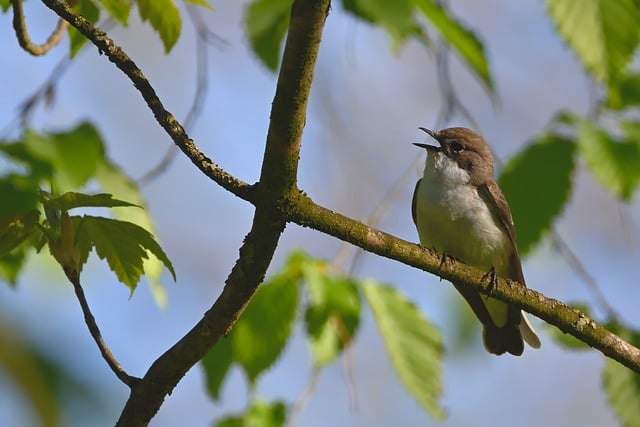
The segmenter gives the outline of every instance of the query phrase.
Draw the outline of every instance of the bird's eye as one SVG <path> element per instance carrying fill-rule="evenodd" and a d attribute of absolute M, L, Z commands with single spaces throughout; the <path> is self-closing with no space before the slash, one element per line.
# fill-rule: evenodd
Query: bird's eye
<path fill-rule="evenodd" d="M 461 143 L 457 141 L 455 141 L 450 144 L 451 151 L 454 153 L 458 153 L 460 152 L 464 149 L 464 145 Z"/>

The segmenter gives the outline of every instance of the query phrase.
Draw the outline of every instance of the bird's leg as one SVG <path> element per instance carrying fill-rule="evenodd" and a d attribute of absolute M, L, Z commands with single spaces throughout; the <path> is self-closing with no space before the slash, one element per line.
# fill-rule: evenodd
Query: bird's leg
<path fill-rule="evenodd" d="M 440 263 L 438 267 L 437 273 L 441 272 L 443 267 L 447 267 L 447 265 L 451 265 L 455 262 L 455 258 L 454 257 L 449 255 L 445 252 L 443 252 L 441 258 Z M 434 251 L 438 251 L 435 249 L 434 247 Z M 439 279 L 442 280 L 442 278 Z"/>
<path fill-rule="evenodd" d="M 489 286 L 487 287 L 488 295 L 491 296 L 491 295 L 495 286 L 496 288 L 498 284 L 498 278 L 496 270 L 494 266 L 491 266 L 490 270 L 482 276 L 481 281 L 482 283 L 485 279 L 489 278 Z"/>

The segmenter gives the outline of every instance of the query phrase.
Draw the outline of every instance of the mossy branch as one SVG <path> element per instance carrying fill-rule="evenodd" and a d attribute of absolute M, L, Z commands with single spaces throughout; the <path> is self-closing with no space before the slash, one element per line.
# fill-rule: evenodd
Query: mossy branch
<path fill-rule="evenodd" d="M 187 135 L 183 127 L 163 106 L 152 87 L 138 67 L 107 35 L 73 12 L 60 0 L 41 0 L 49 7 L 75 27 L 133 81 L 160 124 L 180 148 L 202 172 L 224 188 L 257 206 L 252 228 L 240 250 L 240 255 L 226 282 L 223 292 L 199 323 L 168 351 L 155 361 L 141 381 L 134 389 L 122 413 L 118 426 L 145 426 L 181 378 L 214 344 L 230 330 L 262 280 L 286 223 L 291 222 L 320 231 L 369 251 L 437 275 L 446 280 L 486 293 L 489 284 L 481 280 L 483 272 L 458 262 L 446 269 L 439 270 L 441 255 L 368 226 L 318 205 L 297 190 L 296 179 L 301 138 L 306 114 L 306 106 L 323 25 L 329 9 L 330 0 L 297 0 L 293 3 L 290 27 L 272 110 L 260 181 L 254 186 L 245 183 L 224 171 L 203 154 Z M 599 350 L 640 374 L 640 351 L 579 312 L 556 300 L 502 278 L 493 291 L 493 297 L 517 305 Z"/>

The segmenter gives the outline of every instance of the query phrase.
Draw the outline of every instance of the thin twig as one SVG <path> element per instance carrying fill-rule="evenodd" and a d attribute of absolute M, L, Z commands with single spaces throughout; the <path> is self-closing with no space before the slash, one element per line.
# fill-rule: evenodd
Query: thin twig
<path fill-rule="evenodd" d="M 46 41 L 42 44 L 34 44 L 29 37 L 24 15 L 24 11 L 22 5 L 22 0 L 11 0 L 13 12 L 13 26 L 20 46 L 26 51 L 32 55 L 36 56 L 40 56 L 45 54 L 59 43 L 61 40 L 68 23 L 61 18 L 58 21 L 56 27 Z"/>
<path fill-rule="evenodd" d="M 597 303 L 600 307 L 611 320 L 616 319 L 620 320 L 621 318 L 617 312 L 608 302 L 605 296 L 600 290 L 597 282 L 592 275 L 588 272 L 586 268 L 557 230 L 553 229 L 551 236 L 553 245 L 559 250 L 562 256 L 568 264 L 583 281 L 594 297 Z"/>
<path fill-rule="evenodd" d="M 308 402 L 313 394 L 314 394 L 317 387 L 320 375 L 322 371 L 321 369 L 314 369 L 310 377 L 308 384 L 299 396 L 297 400 L 291 409 L 287 421 L 286 426 L 291 427 L 295 426 L 297 419 Z"/>
<path fill-rule="evenodd" d="M 94 317 L 92 314 L 80 283 L 79 276 L 76 272 L 65 269 L 65 273 L 67 277 L 72 284 L 83 313 L 86 324 L 92 337 L 96 343 L 104 360 L 105 360 L 110 368 L 118 378 L 130 388 L 133 389 L 140 380 L 139 378 L 129 375 L 120 364 L 112 353 L 104 340 Z"/>

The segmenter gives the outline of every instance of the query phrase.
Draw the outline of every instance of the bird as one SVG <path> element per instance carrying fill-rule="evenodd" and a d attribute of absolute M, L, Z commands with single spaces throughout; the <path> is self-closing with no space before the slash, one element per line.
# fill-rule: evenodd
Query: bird
<path fill-rule="evenodd" d="M 416 184 L 412 201 L 412 217 L 418 233 L 421 246 L 434 249 L 443 255 L 443 266 L 448 257 L 488 272 L 494 286 L 499 277 L 508 278 L 526 287 L 516 240 L 515 228 L 508 203 L 494 179 L 494 160 L 489 144 L 479 133 L 465 127 L 453 127 L 435 131 L 419 127 L 437 142 L 438 146 L 419 143 L 413 144 L 427 150 L 427 156 L 423 176 Z M 467 302 L 483 326 L 483 344 L 488 352 L 497 355 L 508 353 L 519 356 L 524 352 L 524 341 L 533 348 L 540 348 L 541 341 L 525 315 L 520 308 L 453 283 L 454 286 Z"/>

